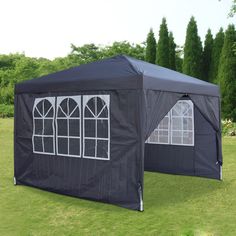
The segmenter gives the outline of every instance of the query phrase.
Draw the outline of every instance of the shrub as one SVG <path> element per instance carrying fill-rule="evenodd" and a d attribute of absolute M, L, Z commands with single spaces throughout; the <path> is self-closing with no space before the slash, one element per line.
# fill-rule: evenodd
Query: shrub
<path fill-rule="evenodd" d="M 14 116 L 14 105 L 12 105 L 0 104 L 0 116 L 1 118 L 12 117 Z"/>
<path fill-rule="evenodd" d="M 236 123 L 233 123 L 232 120 L 228 119 L 224 120 L 222 120 L 222 133 L 223 135 L 234 136 L 236 135 Z"/>

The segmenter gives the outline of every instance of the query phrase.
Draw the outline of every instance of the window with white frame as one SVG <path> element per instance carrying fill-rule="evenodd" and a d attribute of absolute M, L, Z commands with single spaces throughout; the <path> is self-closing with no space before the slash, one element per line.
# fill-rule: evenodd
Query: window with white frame
<path fill-rule="evenodd" d="M 55 154 L 55 150 L 54 137 L 55 133 L 54 128 L 55 103 L 55 98 L 53 97 L 47 97 L 43 98 L 39 98 L 35 99 L 34 105 L 33 108 L 33 133 L 32 137 L 33 151 L 34 153 L 47 154 Z"/>
<path fill-rule="evenodd" d="M 69 97 L 57 97 L 57 101 L 56 130 L 56 135 L 57 155 L 81 157 L 81 123 L 80 112 L 81 96 L 71 96 Z"/>
<path fill-rule="evenodd" d="M 110 118 L 109 111 L 110 95 L 80 95 L 78 96 L 62 96 L 54 97 L 36 98 L 34 103 L 33 112 L 33 133 L 32 137 L 33 151 L 35 153 L 56 155 L 63 156 L 81 157 L 102 160 L 110 160 Z M 81 130 L 83 125 L 83 135 Z"/>
<path fill-rule="evenodd" d="M 153 132 L 148 139 L 146 143 L 167 144 L 193 146 L 194 144 L 194 119 L 193 104 L 191 100 L 179 100 L 168 113 L 159 124 L 157 128 Z"/>
<path fill-rule="evenodd" d="M 109 105 L 109 95 L 84 95 L 83 98 L 83 157 L 85 158 L 100 159 L 109 160 L 110 156 L 110 128 Z"/>

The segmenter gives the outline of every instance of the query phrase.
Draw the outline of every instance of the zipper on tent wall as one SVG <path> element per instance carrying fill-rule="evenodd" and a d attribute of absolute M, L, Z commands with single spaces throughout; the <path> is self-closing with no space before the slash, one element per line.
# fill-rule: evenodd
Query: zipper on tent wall
<path fill-rule="evenodd" d="M 142 191 L 142 187 L 140 183 L 139 184 L 139 189 L 138 189 L 140 201 L 140 211 L 144 211 L 143 206 L 143 202 Z"/>

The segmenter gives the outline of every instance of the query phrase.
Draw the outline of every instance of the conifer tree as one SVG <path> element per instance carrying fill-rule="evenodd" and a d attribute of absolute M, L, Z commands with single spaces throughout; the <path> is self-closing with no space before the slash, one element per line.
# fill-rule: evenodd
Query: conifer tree
<path fill-rule="evenodd" d="M 213 37 L 210 29 L 209 28 L 205 37 L 204 47 L 202 57 L 202 79 L 206 81 L 210 81 L 209 74 L 210 76 L 210 68 L 212 57 L 213 39 Z"/>
<path fill-rule="evenodd" d="M 167 67 L 173 70 L 176 70 L 176 45 L 174 41 L 173 33 L 171 31 L 169 34 L 169 67 Z"/>
<path fill-rule="evenodd" d="M 224 35 L 223 28 L 220 28 L 219 32 L 216 35 L 213 44 L 212 54 L 211 61 L 210 70 L 209 74 L 210 82 L 217 83 L 218 83 L 217 80 L 218 72 L 219 62 L 223 45 L 224 43 Z"/>
<path fill-rule="evenodd" d="M 147 44 L 146 48 L 145 59 L 147 62 L 155 64 L 156 60 L 156 40 L 152 29 L 150 29 L 150 30 L 147 37 L 146 44 Z"/>
<path fill-rule="evenodd" d="M 186 39 L 185 40 L 184 52 L 183 69 L 183 73 L 195 77 L 200 78 L 201 74 L 201 65 L 202 51 L 202 47 L 200 38 L 198 34 L 197 24 L 194 18 L 195 17 L 191 17 L 190 21 L 187 27 Z"/>
<path fill-rule="evenodd" d="M 232 24 L 233 25 L 229 25 L 225 33 L 224 45 L 223 46 L 220 59 L 219 66 L 218 76 L 218 80 L 220 84 L 222 96 L 222 107 L 223 117 L 233 119 L 233 121 L 236 121 L 236 56 L 233 50 L 233 46 L 236 42 L 236 33 L 234 25 Z"/>
<path fill-rule="evenodd" d="M 157 64 L 164 67 L 169 67 L 169 43 L 168 30 L 166 20 L 166 18 L 164 18 L 162 19 L 162 23 L 160 26 L 159 34 L 159 38 L 157 46 L 157 51 L 156 64 Z"/>

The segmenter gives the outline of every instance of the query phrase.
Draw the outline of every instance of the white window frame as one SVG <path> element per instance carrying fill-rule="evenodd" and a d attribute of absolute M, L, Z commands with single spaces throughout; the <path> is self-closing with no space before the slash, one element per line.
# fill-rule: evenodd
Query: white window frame
<path fill-rule="evenodd" d="M 54 141 L 55 133 L 54 121 L 55 119 L 55 97 L 45 97 L 41 98 L 37 98 L 35 99 L 32 111 L 33 123 L 33 130 L 32 139 L 33 153 L 51 155 L 55 155 L 55 139 Z M 53 117 L 47 117 L 43 116 L 39 117 L 35 117 L 34 114 L 35 109 L 37 109 L 39 114 L 41 114 L 42 115 L 40 111 L 38 110 L 37 106 L 42 100 L 46 100 L 49 101 L 52 106 L 53 112 Z M 44 149 L 44 137 L 49 137 L 53 138 L 53 152 L 45 152 Z M 45 135 L 44 132 L 44 120 L 47 119 L 52 120 L 52 124 L 53 134 L 51 135 Z M 36 134 L 35 133 L 35 120 L 38 119 L 43 120 L 42 135 Z M 42 139 L 42 145 L 43 151 L 41 152 L 35 150 L 34 136 L 35 137 L 41 137 Z M 49 112 L 51 108 L 47 111 Z M 44 105 L 43 108 L 44 110 Z"/>
<path fill-rule="evenodd" d="M 81 120 L 82 118 L 81 113 L 82 115 L 81 108 L 81 96 L 79 95 L 75 96 L 59 96 L 57 97 L 56 112 L 55 125 L 56 123 L 56 152 L 58 156 L 63 156 L 76 157 L 81 158 L 81 150 L 82 148 L 81 143 L 82 145 L 81 138 L 82 140 L 81 133 Z M 69 134 L 69 121 L 71 120 L 74 119 L 79 120 L 80 132 L 80 136 L 71 136 L 68 134 L 67 136 L 59 135 L 58 134 L 58 120 L 67 120 L 67 129 Z M 77 106 L 73 109 L 79 108 L 79 117 L 73 117 L 69 116 L 74 113 L 73 112 L 69 115 L 66 114 L 65 113 L 65 117 L 58 117 L 58 113 L 60 105 L 63 100 L 70 98 L 68 99 L 72 98 L 77 104 Z M 79 139 L 80 146 L 80 150 L 79 155 L 75 155 L 69 154 L 71 152 L 69 151 L 70 145 L 70 138 L 73 139 Z M 60 153 L 59 154 L 58 143 L 58 138 L 63 138 L 68 139 L 68 144 L 67 142 L 68 148 L 68 154 Z M 67 109 L 69 110 L 68 103 L 67 105 Z M 62 112 L 64 111 L 61 108 Z"/>
<path fill-rule="evenodd" d="M 195 144 L 194 135 L 195 137 L 194 118 L 194 106 L 192 101 L 190 100 L 178 100 L 176 104 L 184 102 L 189 104 L 191 108 L 192 112 L 192 116 L 183 116 L 185 115 L 180 116 L 176 116 L 172 114 L 173 112 L 173 108 L 171 109 L 165 117 L 168 117 L 169 121 L 168 122 L 168 142 L 160 142 L 159 131 L 161 131 L 164 129 L 160 129 L 159 126 L 152 132 L 158 132 L 158 134 L 157 141 L 151 141 L 151 136 L 153 133 L 150 136 L 147 140 L 146 143 L 153 144 L 171 145 L 184 146 L 194 146 Z M 181 129 L 177 130 L 173 130 L 172 127 L 172 118 L 181 118 Z M 183 127 L 183 119 L 186 118 L 190 118 L 192 122 L 192 130 L 184 130 Z M 174 131 L 182 132 L 181 139 L 182 142 L 180 143 L 174 143 L 172 139 L 173 139 L 172 131 L 173 132 Z M 192 143 L 190 144 L 183 143 L 183 132 L 192 133 Z M 164 131 L 167 131 L 165 128 Z"/>
<path fill-rule="evenodd" d="M 83 95 L 83 158 L 99 160 L 110 160 L 110 95 L 100 95 L 96 94 L 94 95 Z M 85 117 L 85 109 L 89 100 L 95 97 L 96 97 L 100 98 L 104 101 L 106 105 L 104 106 L 100 112 L 101 113 L 104 108 L 107 107 L 108 112 L 108 116 L 105 118 L 103 117 L 99 118 L 99 116 L 95 117 Z M 107 120 L 108 122 L 108 138 L 98 138 L 97 135 L 97 120 Z M 108 149 L 107 158 L 97 157 L 97 142 L 98 140 L 102 140 L 107 141 L 108 145 Z M 95 120 L 95 137 L 86 137 L 85 134 L 85 120 Z M 86 156 L 85 153 L 85 140 L 88 139 L 95 140 L 95 156 Z M 95 109 L 97 106 L 97 104 L 95 104 Z"/>

